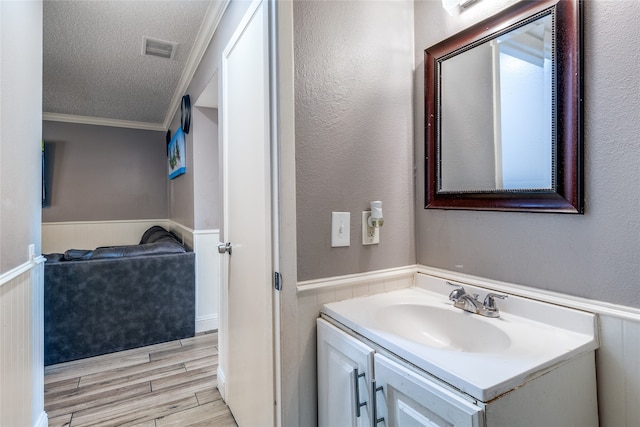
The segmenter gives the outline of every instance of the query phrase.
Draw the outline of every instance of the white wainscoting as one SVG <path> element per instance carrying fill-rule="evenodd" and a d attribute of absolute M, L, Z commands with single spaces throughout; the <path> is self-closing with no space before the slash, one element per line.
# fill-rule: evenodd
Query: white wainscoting
<path fill-rule="evenodd" d="M 196 333 L 218 329 L 220 318 L 220 286 L 219 255 L 217 248 L 220 237 L 220 231 L 216 229 L 212 230 L 193 230 L 173 221 L 169 227 L 172 232 L 182 238 L 184 243 L 192 248 L 196 255 Z"/>
<path fill-rule="evenodd" d="M 634 319 L 623 316 L 612 315 L 612 313 L 600 313 L 600 332 L 601 346 L 597 353 L 597 371 L 600 423 L 602 427 L 615 427 L 619 426 L 634 427 L 640 425 L 640 314 Z"/>
<path fill-rule="evenodd" d="M 308 401 L 300 407 L 314 407 L 315 391 L 315 322 L 322 304 L 349 298 L 394 290 L 412 286 L 420 272 L 456 282 L 466 283 L 499 292 L 511 294 L 598 314 L 600 328 L 599 335 L 600 347 L 596 352 L 596 361 L 598 392 L 599 420 L 601 427 L 637 427 L 640 422 L 640 309 L 606 303 L 489 279 L 421 265 L 392 269 L 302 282 L 298 283 L 298 342 L 300 358 L 299 384 L 306 384 L 306 388 L 300 390 L 301 399 Z"/>
<path fill-rule="evenodd" d="M 306 281 L 302 281 L 297 283 L 297 328 L 297 341 L 288 345 L 297 346 L 297 350 L 291 349 L 285 346 L 282 351 L 286 352 L 291 351 L 299 354 L 298 371 L 299 397 L 300 419 L 316 419 L 315 409 L 317 402 L 316 375 L 316 320 L 323 304 L 361 296 L 375 294 L 392 291 L 413 286 L 416 267 L 410 266 Z"/>
<path fill-rule="evenodd" d="M 147 220 L 87 221 L 59 222 L 42 223 L 42 254 L 63 253 L 69 249 L 94 249 L 101 246 L 130 245 L 138 244 L 144 231 L 154 225 L 159 225 L 165 228 L 169 227 L 170 221 L 166 219 L 151 219 Z"/>
<path fill-rule="evenodd" d="M 46 427 L 48 422 L 44 407 L 44 364 L 43 325 L 43 274 L 44 258 L 38 257 L 0 276 L 0 426 L 23 426 Z"/>
<path fill-rule="evenodd" d="M 178 236 L 187 247 L 192 248 L 196 255 L 196 333 L 205 331 L 219 329 L 219 281 L 219 262 L 217 248 L 220 234 L 219 230 L 195 230 L 168 219 L 150 219 L 148 220 L 139 220 L 52 222 L 42 224 L 42 253 L 62 253 L 70 248 L 81 249 L 92 249 L 102 246 L 138 244 L 144 231 L 154 225 L 159 225 L 169 230 Z"/>
<path fill-rule="evenodd" d="M 432 275 L 456 282 L 467 283 L 489 289 L 590 312 L 597 314 L 599 318 L 600 334 L 600 347 L 596 352 L 596 362 L 600 427 L 637 427 L 640 423 L 640 309 L 623 306 L 512 284 L 425 266 L 418 266 L 418 272 Z"/>

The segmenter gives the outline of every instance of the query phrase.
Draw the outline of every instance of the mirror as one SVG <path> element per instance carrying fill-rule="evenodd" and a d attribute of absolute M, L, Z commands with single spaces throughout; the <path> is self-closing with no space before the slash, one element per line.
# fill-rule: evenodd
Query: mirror
<path fill-rule="evenodd" d="M 582 193 L 581 94 L 580 10 L 578 0 L 545 0 L 535 2 L 523 1 L 493 17 L 425 50 L 425 66 L 426 208 L 501 210 L 583 213 Z"/>

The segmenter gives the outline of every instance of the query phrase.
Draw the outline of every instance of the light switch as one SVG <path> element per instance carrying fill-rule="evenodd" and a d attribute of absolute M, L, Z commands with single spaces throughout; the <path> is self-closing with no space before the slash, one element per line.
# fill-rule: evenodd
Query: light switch
<path fill-rule="evenodd" d="M 331 247 L 343 247 L 350 246 L 350 212 L 332 212 L 331 244 Z"/>

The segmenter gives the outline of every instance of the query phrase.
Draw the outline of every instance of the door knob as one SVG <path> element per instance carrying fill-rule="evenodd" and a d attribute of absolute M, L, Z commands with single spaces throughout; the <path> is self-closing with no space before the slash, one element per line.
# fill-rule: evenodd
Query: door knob
<path fill-rule="evenodd" d="M 228 253 L 230 256 L 232 253 L 232 246 L 230 242 L 226 242 L 228 243 L 223 243 L 218 245 L 218 252 L 221 254 Z"/>

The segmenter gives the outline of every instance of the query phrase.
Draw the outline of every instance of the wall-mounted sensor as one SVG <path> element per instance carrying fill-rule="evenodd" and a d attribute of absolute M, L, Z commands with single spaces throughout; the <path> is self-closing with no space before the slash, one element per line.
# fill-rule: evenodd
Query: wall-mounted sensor
<path fill-rule="evenodd" d="M 370 203 L 371 209 L 371 214 L 368 219 L 368 223 L 369 227 L 378 228 L 382 227 L 384 222 L 382 212 L 382 201 L 373 201 Z"/>
<path fill-rule="evenodd" d="M 362 245 L 371 245 L 379 243 L 379 230 L 382 226 L 384 222 L 382 212 L 382 201 L 374 201 L 370 203 L 371 211 L 362 211 Z"/>

